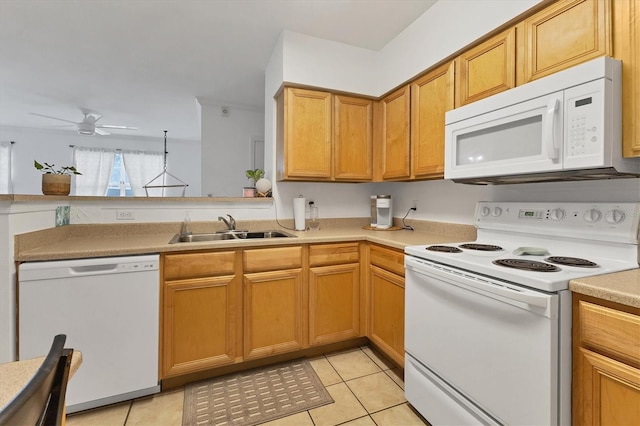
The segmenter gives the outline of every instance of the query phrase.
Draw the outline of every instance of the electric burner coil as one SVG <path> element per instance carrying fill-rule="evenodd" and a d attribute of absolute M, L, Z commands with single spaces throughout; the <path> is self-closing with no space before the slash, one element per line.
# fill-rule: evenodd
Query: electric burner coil
<path fill-rule="evenodd" d="M 559 256 L 553 256 L 545 258 L 545 261 L 552 263 L 567 266 L 587 268 L 594 268 L 599 266 L 599 265 L 589 260 L 580 258 Z"/>
<path fill-rule="evenodd" d="M 548 263 L 537 261 L 528 260 L 520 259 L 499 259 L 491 262 L 496 265 L 508 267 L 520 270 L 532 271 L 537 272 L 556 272 L 562 270 L 559 267 Z"/>

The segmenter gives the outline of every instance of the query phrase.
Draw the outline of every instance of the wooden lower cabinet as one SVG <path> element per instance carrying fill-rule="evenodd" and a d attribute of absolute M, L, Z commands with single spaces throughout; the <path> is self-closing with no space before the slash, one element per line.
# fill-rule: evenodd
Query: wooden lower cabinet
<path fill-rule="evenodd" d="M 344 243 L 342 244 L 323 244 L 310 246 L 309 293 L 309 345 L 314 346 L 337 342 L 360 336 L 360 280 L 359 243 Z"/>
<path fill-rule="evenodd" d="M 573 425 L 640 425 L 640 309 L 604 302 L 584 296 L 574 295 L 573 313 L 574 317 L 573 374 Z"/>
<path fill-rule="evenodd" d="M 161 374 L 162 378 L 177 376 L 233 363 L 237 360 L 237 334 L 240 318 L 238 297 L 241 285 L 241 276 L 238 272 L 239 263 L 239 254 L 234 251 L 222 252 L 167 255 L 162 256 L 163 270 L 162 297 L 162 327 Z"/>
<path fill-rule="evenodd" d="M 289 246 L 285 247 L 244 250 L 244 272 L 243 302 L 244 322 L 243 329 L 244 359 L 253 359 L 303 349 L 305 345 L 305 334 L 306 322 L 304 318 L 306 296 L 305 282 L 302 264 L 302 246 Z"/>
<path fill-rule="evenodd" d="M 399 251 L 371 245 L 370 250 L 369 285 L 368 293 L 369 303 L 368 316 L 369 320 L 368 327 L 368 336 L 372 343 L 388 357 L 402 367 L 404 366 L 404 307 L 405 303 L 403 253 Z"/>

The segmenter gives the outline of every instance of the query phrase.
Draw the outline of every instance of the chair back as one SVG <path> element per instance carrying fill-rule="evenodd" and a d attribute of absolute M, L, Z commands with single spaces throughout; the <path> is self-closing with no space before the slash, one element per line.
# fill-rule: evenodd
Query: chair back
<path fill-rule="evenodd" d="M 32 379 L 27 384 L 16 396 L 0 413 L 0 426 L 21 425 L 36 425 L 57 426 L 61 425 L 64 413 L 65 397 L 73 349 L 64 349 L 66 335 L 61 334 L 54 337 L 50 351 Z"/>

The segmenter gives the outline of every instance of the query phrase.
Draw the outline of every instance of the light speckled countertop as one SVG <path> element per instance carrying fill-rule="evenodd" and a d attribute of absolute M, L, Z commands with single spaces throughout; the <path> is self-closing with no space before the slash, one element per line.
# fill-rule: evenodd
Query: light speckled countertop
<path fill-rule="evenodd" d="M 322 219 L 320 230 L 308 231 L 293 231 L 282 227 L 274 221 L 238 221 L 238 229 L 261 230 L 284 230 L 297 238 L 276 238 L 169 244 L 174 235 L 179 232 L 181 223 L 149 223 L 73 225 L 22 234 L 15 237 L 15 261 L 34 261 L 116 256 L 183 251 L 319 243 L 354 241 L 368 241 L 403 250 L 406 245 L 433 244 L 472 241 L 476 239 L 476 228 L 469 225 L 422 221 L 407 221 L 415 230 L 382 231 L 364 230 L 368 218 Z M 640 308 L 640 269 L 629 271 L 574 280 L 569 284 L 572 291 Z M 223 229 L 218 222 L 194 222 L 192 226 L 193 233 L 213 232 Z M 285 221 L 285 227 L 292 225 Z"/>
<path fill-rule="evenodd" d="M 634 307 L 640 308 L 640 268 L 626 271 L 603 275 L 578 279 L 570 281 L 570 290 L 574 292 Z"/>
<path fill-rule="evenodd" d="M 45 356 L 36 358 L 0 364 L 0 410 L 4 408 L 31 379 L 45 360 Z M 70 379 L 80 366 L 82 362 L 82 352 L 74 350 L 72 357 L 69 376 Z"/>
<path fill-rule="evenodd" d="M 312 231 L 293 231 L 285 229 L 270 221 L 244 222 L 238 221 L 237 229 L 262 230 L 284 230 L 297 238 L 281 238 L 234 240 L 188 243 L 169 244 L 170 239 L 180 230 L 180 223 L 152 223 L 89 225 L 71 225 L 18 235 L 15 239 L 15 261 L 33 261 L 115 256 L 195 250 L 248 247 L 352 241 L 368 241 L 396 248 L 403 249 L 406 245 L 433 244 L 474 240 L 477 232 L 473 226 L 467 225 L 417 221 L 412 224 L 416 230 L 380 231 L 362 229 L 367 219 L 357 218 L 353 219 L 325 220 L 321 222 L 321 229 Z M 193 233 L 214 232 L 221 229 L 218 224 L 204 223 L 191 223 Z"/>

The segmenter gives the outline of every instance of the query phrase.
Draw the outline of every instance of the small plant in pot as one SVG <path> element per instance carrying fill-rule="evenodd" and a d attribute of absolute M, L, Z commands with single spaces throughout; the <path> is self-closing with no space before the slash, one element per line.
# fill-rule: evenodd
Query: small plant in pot
<path fill-rule="evenodd" d="M 71 175 L 81 175 L 82 173 L 78 172 L 74 166 L 55 167 L 55 165 L 44 162 L 44 165 L 34 160 L 34 167 L 43 173 L 42 178 L 42 192 L 46 195 L 69 195 L 71 186 Z"/>
<path fill-rule="evenodd" d="M 245 172 L 247 178 L 253 180 L 253 185 L 250 187 L 244 187 L 243 194 L 244 197 L 255 197 L 256 193 L 256 185 L 257 181 L 261 179 L 265 174 L 264 170 L 258 168 L 253 170 L 250 169 Z"/>

